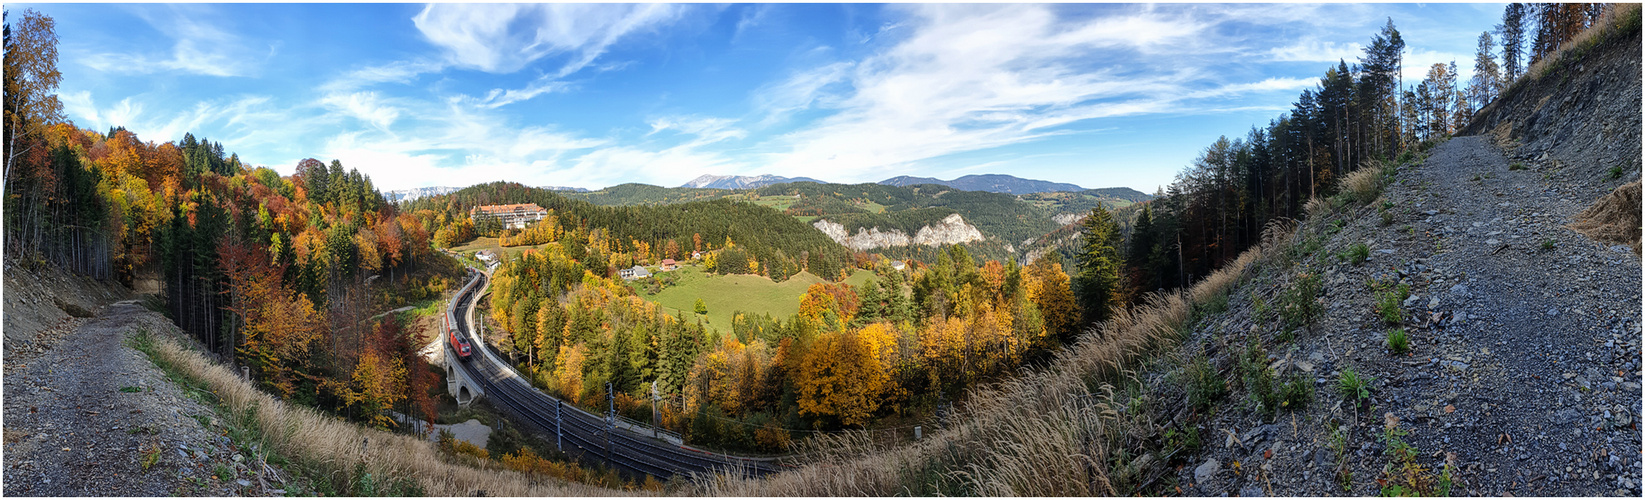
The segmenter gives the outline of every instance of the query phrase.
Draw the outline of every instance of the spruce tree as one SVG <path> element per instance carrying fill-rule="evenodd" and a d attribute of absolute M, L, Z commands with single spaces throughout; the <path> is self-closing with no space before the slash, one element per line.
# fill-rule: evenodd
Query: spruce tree
<path fill-rule="evenodd" d="M 1076 256 L 1080 269 L 1076 284 L 1078 298 L 1085 319 L 1094 323 L 1099 323 L 1110 318 L 1120 305 L 1118 297 L 1121 286 L 1119 271 L 1123 264 L 1119 249 L 1121 243 L 1118 226 L 1108 211 L 1099 205 L 1093 208 L 1091 214 L 1083 221 L 1084 233 L 1080 249 Z"/>

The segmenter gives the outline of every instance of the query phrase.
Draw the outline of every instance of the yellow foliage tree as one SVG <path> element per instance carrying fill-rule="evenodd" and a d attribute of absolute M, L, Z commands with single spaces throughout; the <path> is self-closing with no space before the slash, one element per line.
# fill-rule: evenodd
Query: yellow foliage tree
<path fill-rule="evenodd" d="M 384 410 L 392 408 L 394 404 L 405 397 L 406 378 L 407 372 L 403 360 L 397 357 L 379 355 L 374 348 L 368 348 L 361 355 L 353 373 L 350 388 L 345 395 L 348 404 L 359 406 L 371 424 L 378 427 L 387 428 L 396 425 L 394 420 L 383 414 Z"/>
<path fill-rule="evenodd" d="M 1064 271 L 1060 263 L 1053 262 L 1049 259 L 1040 259 L 1027 268 L 1025 286 L 1029 300 L 1033 302 L 1041 314 L 1047 331 L 1054 336 L 1066 336 L 1079 322 L 1079 310 L 1070 286 L 1070 278 Z"/>
<path fill-rule="evenodd" d="M 881 394 L 888 378 L 885 371 L 856 333 L 848 332 L 821 335 L 802 360 L 795 383 L 797 390 L 800 413 L 821 417 L 835 417 L 844 425 L 865 425 L 879 406 Z"/>

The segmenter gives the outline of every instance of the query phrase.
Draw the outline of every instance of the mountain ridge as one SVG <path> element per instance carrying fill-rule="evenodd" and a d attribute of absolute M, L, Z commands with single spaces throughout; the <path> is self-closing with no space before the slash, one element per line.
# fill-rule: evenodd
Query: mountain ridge
<path fill-rule="evenodd" d="M 899 176 L 879 181 L 880 184 L 891 185 L 899 187 L 920 184 L 936 184 L 948 186 L 957 189 L 973 191 L 985 191 L 1015 194 L 1027 194 L 1039 192 L 1082 192 L 1088 189 L 1071 183 L 1062 183 L 1033 179 L 1027 179 L 1005 174 L 971 174 L 951 180 L 945 180 L 927 177 Z"/>

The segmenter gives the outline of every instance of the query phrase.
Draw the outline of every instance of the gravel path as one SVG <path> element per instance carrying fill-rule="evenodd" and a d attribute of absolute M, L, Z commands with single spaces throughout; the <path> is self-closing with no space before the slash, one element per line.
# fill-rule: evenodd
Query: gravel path
<path fill-rule="evenodd" d="M 229 441 L 213 409 L 183 393 L 140 352 L 125 345 L 124 340 L 135 331 L 175 332 L 175 328 L 159 315 L 127 300 L 104 308 L 98 316 L 51 334 L 43 334 L 37 345 L 46 349 L 27 359 L 7 359 L 4 381 L 4 495 L 9 496 L 226 496 L 274 493 L 262 488 L 243 455 Z"/>
<path fill-rule="evenodd" d="M 1458 403 L 1479 414 L 1456 424 L 1476 430 L 1448 439 L 1464 462 L 1487 461 L 1502 466 L 1475 474 L 1473 487 L 1484 494 L 1510 491 L 1541 495 L 1637 495 L 1641 471 L 1638 420 L 1641 404 L 1640 260 L 1626 247 L 1609 247 L 1563 227 L 1592 200 L 1570 200 L 1544 182 L 1544 165 L 1531 164 L 1522 170 L 1510 170 L 1511 162 L 1482 136 L 1456 138 L 1443 145 L 1415 172 L 1416 192 L 1392 192 L 1417 204 L 1428 230 L 1439 235 L 1439 252 L 1424 252 L 1428 293 L 1414 301 L 1447 318 L 1435 340 L 1441 347 L 1429 360 L 1471 379 Z"/>
<path fill-rule="evenodd" d="M 1261 417 L 1243 389 L 1221 404 L 1199 428 L 1205 446 L 1174 473 L 1182 493 L 1191 495 L 1376 496 L 1391 460 L 1383 440 L 1384 415 L 1393 414 L 1429 475 L 1442 469 L 1448 458 L 1455 467 L 1453 496 L 1639 496 L 1641 475 L 1640 259 L 1629 249 L 1593 241 L 1564 227 L 1591 199 L 1571 193 L 1604 193 L 1615 182 L 1597 176 L 1578 184 L 1560 178 L 1553 163 L 1529 158 L 1509 159 L 1483 137 L 1459 137 L 1438 146 L 1421 165 L 1401 168 L 1379 202 L 1331 215 L 1312 229 L 1326 233 L 1317 263 L 1265 268 L 1231 295 L 1229 312 L 1203 320 L 1183 346 L 1182 360 L 1204 352 L 1219 373 L 1239 378 L 1236 362 L 1248 332 L 1262 336 L 1278 381 L 1299 374 L 1313 383 L 1313 402 L 1300 410 L 1280 412 L 1272 422 Z M 1312 330 L 1298 332 L 1294 340 L 1279 340 L 1276 314 L 1255 315 L 1258 299 L 1272 305 L 1308 265 L 1323 277 L 1324 316 Z M 1411 288 L 1400 325 L 1387 325 L 1374 311 L 1372 282 L 1403 283 Z M 1370 379 L 1370 397 L 1358 408 L 1337 391 L 1338 376 L 1349 368 Z M 1409 354 L 1394 354 L 1386 347 L 1386 331 L 1404 328 L 1410 337 Z M 1337 257 L 1359 242 L 1370 248 L 1370 258 L 1357 266 Z M 1170 387 L 1171 375 L 1150 374 L 1157 387 Z M 1386 224 L 1379 212 L 1382 200 L 1390 203 Z M 1173 405 L 1179 422 L 1188 411 Z M 1339 464 L 1350 473 L 1345 487 Z M 1185 396 L 1170 392 L 1172 405 Z"/>

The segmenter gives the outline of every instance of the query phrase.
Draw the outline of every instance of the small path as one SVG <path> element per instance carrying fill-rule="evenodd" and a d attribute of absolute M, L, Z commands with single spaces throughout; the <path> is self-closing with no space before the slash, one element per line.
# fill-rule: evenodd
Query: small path
<path fill-rule="evenodd" d="M 1640 332 L 1641 262 L 1631 251 L 1591 240 L 1564 227 L 1592 200 L 1573 200 L 1547 184 L 1538 169 L 1510 170 L 1511 162 L 1483 136 L 1470 136 L 1446 141 L 1410 177 L 1417 182 L 1390 188 L 1390 195 L 1415 211 L 1419 229 L 1438 236 L 1438 244 L 1415 253 L 1425 268 L 1426 290 L 1414 301 L 1425 314 L 1438 313 L 1446 326 L 1433 335 L 1434 351 L 1417 353 L 1464 383 L 1454 405 L 1474 416 L 1456 424 L 1474 432 L 1431 434 L 1444 440 L 1425 449 L 1456 450 L 1462 463 L 1496 464 L 1467 471 L 1473 491 L 1484 494 L 1579 496 L 1639 493 L 1641 436 L 1636 426 L 1641 409 Z"/>
<path fill-rule="evenodd" d="M 96 496 L 115 495 L 154 496 L 232 496 L 254 493 L 235 481 L 248 479 L 252 489 L 259 488 L 244 464 L 233 460 L 234 454 L 247 452 L 232 449 L 212 408 L 183 394 L 144 354 L 124 344 L 126 337 L 144 328 L 160 336 L 176 330 L 165 318 L 128 300 L 104 308 L 99 315 L 69 331 L 51 347 L 22 366 L 8 366 L 4 382 L 4 495 L 9 496 Z M 142 464 L 146 455 L 155 457 L 147 468 Z M 213 479 L 221 471 L 232 477 Z"/>

